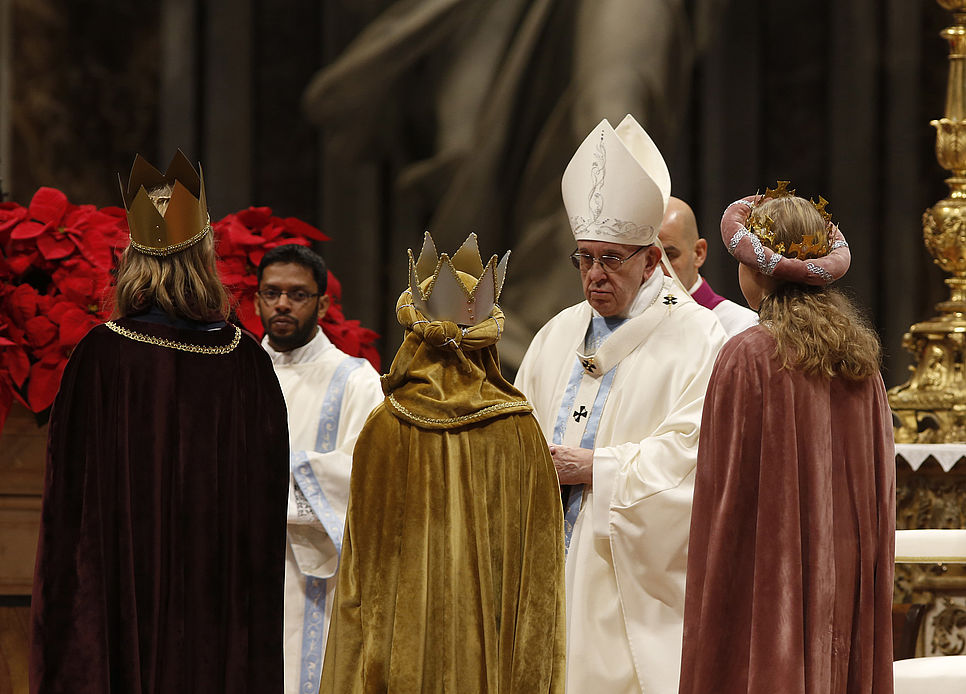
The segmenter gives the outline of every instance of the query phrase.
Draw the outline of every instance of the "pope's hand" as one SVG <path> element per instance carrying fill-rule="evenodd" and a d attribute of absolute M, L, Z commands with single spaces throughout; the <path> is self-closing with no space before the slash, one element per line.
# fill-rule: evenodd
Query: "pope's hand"
<path fill-rule="evenodd" d="M 559 445 L 550 445 L 550 451 L 560 484 L 572 485 L 577 484 L 591 484 L 593 480 L 593 450 Z"/>

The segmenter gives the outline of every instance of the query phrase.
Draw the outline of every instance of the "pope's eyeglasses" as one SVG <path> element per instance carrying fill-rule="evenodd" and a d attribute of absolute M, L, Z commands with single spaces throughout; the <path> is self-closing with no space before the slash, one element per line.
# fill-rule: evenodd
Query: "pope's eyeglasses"
<path fill-rule="evenodd" d="M 641 246 L 631 254 L 624 258 L 614 255 L 606 254 L 596 257 L 585 252 L 581 251 L 577 251 L 570 256 L 573 266 L 583 272 L 591 271 L 590 270 L 595 262 L 599 263 L 604 272 L 615 273 L 619 271 L 624 263 L 647 246 Z"/>

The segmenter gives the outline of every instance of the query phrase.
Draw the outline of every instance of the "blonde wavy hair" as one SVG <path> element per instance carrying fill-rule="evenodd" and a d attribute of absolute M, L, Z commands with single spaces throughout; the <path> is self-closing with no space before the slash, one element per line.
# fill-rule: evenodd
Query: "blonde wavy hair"
<path fill-rule="evenodd" d="M 759 309 L 759 321 L 771 332 L 776 341 L 775 355 L 784 367 L 830 378 L 840 376 L 850 380 L 863 380 L 877 373 L 881 365 L 881 345 L 877 334 L 868 321 L 844 294 L 834 289 L 788 282 L 782 282 L 762 299 Z M 824 219 L 809 201 L 796 197 L 784 197 L 768 200 L 756 208 L 752 214 L 766 215 L 772 219 L 775 245 L 783 242 L 786 248 L 810 235 L 816 243 L 827 242 L 828 230 Z"/>
<path fill-rule="evenodd" d="M 198 242 L 183 250 L 167 256 L 154 256 L 141 253 L 130 246 L 124 252 L 120 260 L 113 296 L 114 315 L 123 317 L 143 312 L 155 304 L 173 318 L 181 318 L 202 322 L 212 322 L 226 319 L 229 311 L 229 295 L 219 278 L 216 267 L 216 255 L 212 235 L 210 231 Z"/>

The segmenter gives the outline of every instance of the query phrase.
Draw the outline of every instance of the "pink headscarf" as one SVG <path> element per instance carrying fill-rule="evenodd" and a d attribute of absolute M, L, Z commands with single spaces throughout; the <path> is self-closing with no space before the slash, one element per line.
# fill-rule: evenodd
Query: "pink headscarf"
<path fill-rule="evenodd" d="M 796 283 L 822 286 L 830 284 L 844 276 L 850 264 L 851 257 L 848 245 L 839 227 L 833 225 L 829 238 L 830 253 L 821 258 L 801 260 L 784 256 L 765 246 L 757 235 L 745 226 L 753 208 L 763 196 L 753 195 L 735 201 L 726 208 L 721 221 L 721 238 L 731 254 L 739 261 L 765 275 Z"/>

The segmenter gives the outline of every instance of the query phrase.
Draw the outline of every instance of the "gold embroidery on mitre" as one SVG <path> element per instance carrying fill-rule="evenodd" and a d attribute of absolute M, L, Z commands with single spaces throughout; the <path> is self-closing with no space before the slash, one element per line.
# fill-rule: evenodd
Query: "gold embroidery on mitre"
<path fill-rule="evenodd" d="M 136 155 L 127 186 L 119 179 L 122 197 L 127 214 L 132 246 L 140 252 L 157 256 L 165 256 L 182 250 L 201 240 L 210 230 L 203 177 L 200 165 L 197 172 L 179 148 L 163 174 L 140 155 Z M 170 195 L 152 195 L 148 191 L 162 186 L 170 189 Z"/>
<path fill-rule="evenodd" d="M 452 258 L 445 253 L 439 254 L 428 230 L 424 235 L 424 242 L 418 259 L 414 259 L 412 250 L 408 250 L 410 290 L 415 309 L 431 320 L 438 321 L 450 321 L 462 326 L 472 326 L 487 320 L 498 301 L 503 287 L 509 255 L 509 250 L 498 263 L 498 256 L 494 254 L 484 267 L 478 248 L 476 233 L 470 234 Z"/>

